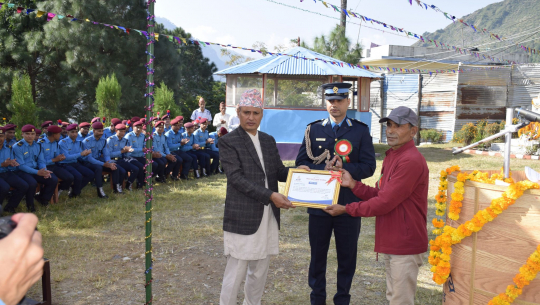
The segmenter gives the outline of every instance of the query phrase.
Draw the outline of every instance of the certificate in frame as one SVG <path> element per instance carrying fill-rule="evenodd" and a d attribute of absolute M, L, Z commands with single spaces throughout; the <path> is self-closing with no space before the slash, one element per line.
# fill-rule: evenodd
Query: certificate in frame
<path fill-rule="evenodd" d="M 341 176 L 341 172 L 335 172 L 319 170 L 314 170 L 308 171 L 301 169 L 289 169 L 288 177 L 286 184 L 285 195 L 292 204 L 296 206 L 316 208 L 323 209 L 331 205 L 337 204 L 340 187 L 339 179 Z"/>

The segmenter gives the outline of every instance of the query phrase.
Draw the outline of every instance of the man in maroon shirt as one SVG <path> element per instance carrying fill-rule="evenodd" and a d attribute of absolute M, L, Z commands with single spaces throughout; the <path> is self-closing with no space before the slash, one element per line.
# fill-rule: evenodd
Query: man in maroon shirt
<path fill-rule="evenodd" d="M 391 111 L 390 116 L 380 119 L 380 123 L 386 122 L 387 126 L 386 130 L 387 142 L 391 148 L 386 153 L 379 180 L 374 187 L 366 186 L 362 182 L 354 180 L 346 170 L 340 169 L 343 173 L 341 186 L 351 188 L 354 195 L 367 201 L 354 202 L 346 205 L 332 205 L 324 210 L 333 216 L 347 213 L 355 217 L 376 217 L 375 242 L 375 252 L 384 254 L 386 273 L 387 289 L 386 296 L 390 305 L 413 305 L 416 289 L 418 272 L 423 260 L 423 256 L 428 248 L 427 225 L 427 201 L 429 177 L 429 171 L 425 159 L 415 146 L 413 139 L 418 130 L 418 118 L 415 112 L 408 107 L 400 106 Z"/>

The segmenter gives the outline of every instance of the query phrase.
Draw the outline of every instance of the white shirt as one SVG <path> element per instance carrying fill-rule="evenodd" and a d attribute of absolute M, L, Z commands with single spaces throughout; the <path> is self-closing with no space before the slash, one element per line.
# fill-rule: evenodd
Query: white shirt
<path fill-rule="evenodd" d="M 223 115 L 222 116 L 221 111 L 214 116 L 213 124 L 214 125 L 218 131 L 221 127 L 225 127 L 229 132 L 229 128 L 228 126 L 231 115 L 226 113 Z M 220 121 L 225 120 L 225 124 L 220 123 L 222 122 Z"/>
<path fill-rule="evenodd" d="M 279 252 L 279 231 L 277 221 L 273 214 L 272 209 L 270 205 L 265 205 L 262 219 L 257 232 L 251 235 L 243 235 L 224 231 L 224 255 L 229 255 L 237 259 L 244 260 L 259 260 L 264 259 L 269 255 L 277 255 Z M 249 133 L 248 134 L 253 142 L 263 169 L 265 171 L 263 156 L 259 139 L 258 133 L 254 136 Z M 268 182 L 265 178 L 265 187 L 268 188 Z"/>
<path fill-rule="evenodd" d="M 210 111 L 207 109 L 206 108 L 202 113 L 199 107 L 198 109 L 194 110 L 191 116 L 191 120 L 193 121 L 198 119 L 201 118 L 205 118 L 209 121 L 212 121 L 212 117 Z"/>
<path fill-rule="evenodd" d="M 235 115 L 231 117 L 229 123 L 229 129 L 228 131 L 230 132 L 236 129 L 240 125 L 240 121 L 237 115 Z"/>

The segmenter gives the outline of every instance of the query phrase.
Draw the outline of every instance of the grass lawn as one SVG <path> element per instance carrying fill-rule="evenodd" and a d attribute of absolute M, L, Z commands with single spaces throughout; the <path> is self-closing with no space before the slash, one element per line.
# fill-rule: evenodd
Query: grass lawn
<path fill-rule="evenodd" d="M 144 196 L 141 190 L 118 197 L 106 186 L 109 200 L 98 200 L 94 188 L 86 187 L 81 198 L 70 200 L 63 193 L 58 204 L 46 208 L 38 207 L 39 229 L 43 235 L 45 254 L 51 261 L 53 304 L 144 304 Z M 223 241 L 222 222 L 226 185 L 226 175 L 218 175 L 210 178 L 177 183 L 159 184 L 154 188 L 153 235 L 154 279 L 153 284 L 154 304 L 219 304 L 219 297 L 226 260 L 223 255 Z M 282 227 L 280 233 L 280 255 L 272 259 L 262 304 L 309 304 L 309 287 L 307 283 L 307 272 L 310 258 L 307 229 L 308 215 L 304 207 L 282 212 Z M 385 304 L 385 274 L 382 260 L 377 261 L 374 251 L 374 218 L 364 218 L 359 242 L 357 270 L 351 291 L 352 297 L 351 304 Z M 501 169 L 504 160 L 499 157 L 468 155 L 453 156 L 449 149 L 452 144 L 423 146 L 419 148 L 427 161 L 430 172 L 428 231 L 432 230 L 431 220 L 435 214 L 435 202 L 433 198 L 437 191 L 439 171 L 456 164 L 463 169 Z M 442 304 L 442 288 L 431 281 L 427 256 L 419 276 L 416 304 Z M 331 245 L 328 258 L 327 289 L 329 305 L 336 290 L 336 257 L 335 246 Z M 374 177 L 363 181 L 372 186 L 379 175 L 386 145 L 376 145 L 376 151 L 383 154 L 377 160 L 377 167 Z M 538 161 L 512 159 L 512 170 L 523 170 L 525 165 L 538 169 Z M 34 299 L 41 299 L 41 286 L 38 282 L 27 295 Z M 284 183 L 279 185 L 283 192 Z M 286 162 L 289 167 L 294 162 Z"/>

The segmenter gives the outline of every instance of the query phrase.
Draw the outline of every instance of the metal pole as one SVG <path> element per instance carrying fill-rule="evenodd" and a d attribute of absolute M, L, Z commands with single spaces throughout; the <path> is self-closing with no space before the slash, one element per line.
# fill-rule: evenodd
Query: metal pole
<path fill-rule="evenodd" d="M 420 145 L 421 140 L 420 136 L 421 120 L 420 118 L 421 114 L 420 109 L 421 111 L 422 94 L 423 78 L 422 74 L 419 74 L 418 77 L 418 101 L 417 105 L 418 125 L 418 131 L 416 137 L 416 144 L 417 146 Z"/>
<path fill-rule="evenodd" d="M 154 14 L 154 6 L 155 0 L 148 0 L 147 7 L 147 57 L 147 89 L 146 94 L 147 110 L 146 132 L 146 138 L 145 155 L 146 159 L 145 174 L 146 179 L 145 188 L 145 194 L 146 198 L 145 207 L 145 279 L 146 305 L 151 304 L 153 299 L 152 292 L 152 269 L 153 265 L 152 254 L 152 203 L 153 199 L 152 190 L 152 149 L 153 145 L 152 136 L 152 117 L 154 82 L 153 78 L 154 70 L 154 41 L 155 43 L 154 28 L 155 23 Z"/>
<path fill-rule="evenodd" d="M 511 144 L 512 133 L 511 135 L 511 133 L 507 133 L 505 137 L 505 142 L 504 163 L 504 177 L 509 179 L 510 167 Z M 513 115 L 514 112 L 512 108 L 507 108 L 506 115 L 506 127 L 507 129 L 512 125 Z"/>

